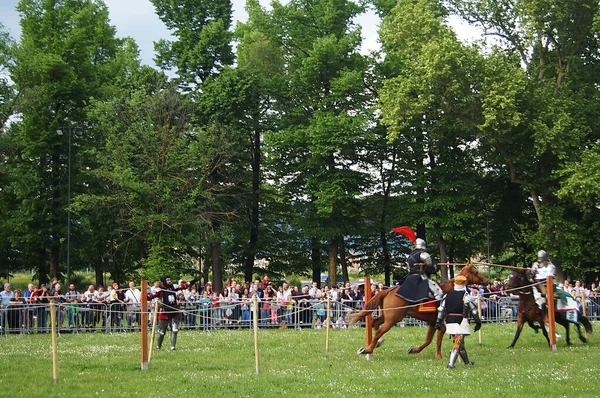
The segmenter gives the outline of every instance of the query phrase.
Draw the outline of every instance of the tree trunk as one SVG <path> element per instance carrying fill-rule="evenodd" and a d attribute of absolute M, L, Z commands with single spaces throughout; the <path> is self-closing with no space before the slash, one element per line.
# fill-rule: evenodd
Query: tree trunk
<path fill-rule="evenodd" d="M 211 250 L 210 243 L 205 249 L 204 254 L 200 254 L 204 256 L 204 258 L 201 267 L 202 267 L 202 271 L 204 279 L 204 285 L 211 281 L 210 276 L 210 271 L 212 263 L 211 256 Z"/>
<path fill-rule="evenodd" d="M 338 239 L 334 238 L 330 240 L 329 247 L 329 265 L 328 269 L 329 279 L 329 286 L 331 287 L 335 286 L 336 282 L 336 270 L 337 266 L 338 246 Z M 347 268 L 346 271 L 347 274 Z"/>
<path fill-rule="evenodd" d="M 59 272 L 60 248 L 57 246 L 53 246 L 52 248 L 51 246 L 50 269 L 50 277 L 59 277 Z M 68 284 L 71 281 L 67 281 Z M 69 275 L 67 275 L 68 279 Z"/>
<path fill-rule="evenodd" d="M 261 165 L 261 146 L 260 133 L 258 129 L 254 130 L 252 169 L 252 197 L 250 221 L 250 236 L 246 256 L 246 261 L 244 269 L 244 276 L 246 281 L 252 280 L 254 265 L 258 243 L 259 233 L 260 211 L 260 187 Z"/>
<path fill-rule="evenodd" d="M 321 246 L 319 240 L 314 237 L 311 241 L 311 252 L 312 274 L 312 281 L 315 282 L 320 283 L 321 267 L 321 258 L 320 254 Z"/>
<path fill-rule="evenodd" d="M 348 266 L 348 262 L 346 257 L 345 246 L 345 241 L 344 237 L 339 237 L 338 240 L 339 255 L 342 271 L 342 278 L 344 282 L 349 281 Z"/>
<path fill-rule="evenodd" d="M 46 284 L 50 281 L 49 280 L 47 273 L 46 260 L 46 249 L 42 248 L 41 248 L 37 250 L 38 266 L 38 274 L 39 284 Z"/>
<path fill-rule="evenodd" d="M 104 284 L 103 277 L 103 264 L 102 255 L 100 254 L 96 254 L 94 258 L 95 280 L 96 287 Z"/>
<path fill-rule="evenodd" d="M 448 263 L 447 246 L 442 234 L 438 234 L 437 239 L 437 243 L 440 255 L 440 263 Z M 445 265 L 440 266 L 441 279 L 441 283 L 444 283 L 448 281 L 448 267 Z"/>
<path fill-rule="evenodd" d="M 213 290 L 216 292 L 221 292 L 223 289 L 223 267 L 222 258 L 221 247 L 219 242 L 211 242 L 210 245 L 211 260 L 213 276 Z"/>

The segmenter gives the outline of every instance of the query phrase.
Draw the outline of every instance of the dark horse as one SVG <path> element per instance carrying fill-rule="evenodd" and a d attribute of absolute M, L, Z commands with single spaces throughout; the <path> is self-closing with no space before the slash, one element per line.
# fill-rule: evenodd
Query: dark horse
<path fill-rule="evenodd" d="M 514 347 L 522 331 L 525 322 L 535 330 L 541 328 L 544 336 L 550 345 L 549 337 L 545 326 L 544 315 L 542 311 L 534 298 L 533 289 L 525 271 L 514 270 L 511 275 L 507 287 L 510 289 L 519 289 L 517 291 L 519 298 L 517 329 L 514 339 L 508 348 Z M 578 322 L 573 322 L 576 326 L 580 340 L 585 343 L 588 341 L 581 331 L 580 324 L 582 324 L 588 333 L 592 333 L 592 326 L 588 319 L 578 311 Z M 567 345 L 571 345 L 569 327 L 569 320 L 567 320 L 563 313 L 555 311 L 555 321 L 566 329 L 566 339 Z M 539 324 L 539 327 L 535 324 Z"/>
<path fill-rule="evenodd" d="M 414 354 L 419 353 L 432 342 L 435 329 L 435 324 L 437 317 L 437 311 L 429 312 L 419 312 L 418 305 L 411 303 L 396 295 L 398 287 L 385 290 L 379 292 L 367 302 L 362 310 L 350 315 L 350 319 L 351 323 L 356 322 L 370 314 L 379 307 L 381 307 L 381 315 L 373 320 L 373 327 L 376 331 L 371 344 L 359 350 L 360 354 L 372 354 L 373 350 L 381 344 L 380 338 L 407 315 L 410 315 L 415 318 L 427 322 L 428 326 L 427 334 L 425 342 L 421 346 L 408 349 L 408 353 Z M 459 275 L 465 276 L 469 284 L 476 284 L 487 283 L 487 278 L 481 274 L 471 265 L 463 267 Z M 445 326 L 438 331 L 436 346 L 436 358 L 442 359 L 441 348 L 443 338 L 445 330 Z M 440 284 L 442 291 L 446 293 L 453 289 L 453 279 L 443 284 Z"/>

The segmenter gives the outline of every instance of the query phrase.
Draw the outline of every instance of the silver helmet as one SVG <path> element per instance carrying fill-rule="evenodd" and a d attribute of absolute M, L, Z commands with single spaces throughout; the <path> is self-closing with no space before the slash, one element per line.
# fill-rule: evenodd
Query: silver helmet
<path fill-rule="evenodd" d="M 416 241 L 416 249 L 421 249 L 425 250 L 427 248 L 426 241 L 420 238 L 417 238 Z"/>
<path fill-rule="evenodd" d="M 549 259 L 548 254 L 547 252 L 543 250 L 539 250 L 537 254 L 537 260 L 540 262 L 544 261 L 548 261 Z"/>

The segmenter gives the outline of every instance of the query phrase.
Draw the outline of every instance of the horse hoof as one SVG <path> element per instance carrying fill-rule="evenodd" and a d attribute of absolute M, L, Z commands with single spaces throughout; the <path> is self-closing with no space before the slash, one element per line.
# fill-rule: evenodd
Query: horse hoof
<path fill-rule="evenodd" d="M 415 349 L 412 347 L 407 350 L 407 354 L 415 354 L 417 353 Z"/>
<path fill-rule="evenodd" d="M 378 340 L 378 341 L 375 346 L 375 348 L 379 348 L 383 343 L 384 341 L 385 340 L 382 339 Z"/>
<path fill-rule="evenodd" d="M 371 361 L 373 360 L 373 354 L 371 353 L 367 354 L 366 355 L 366 360 Z"/>
<path fill-rule="evenodd" d="M 357 350 L 357 354 L 360 355 L 366 354 L 366 351 L 364 347 L 362 347 Z"/>

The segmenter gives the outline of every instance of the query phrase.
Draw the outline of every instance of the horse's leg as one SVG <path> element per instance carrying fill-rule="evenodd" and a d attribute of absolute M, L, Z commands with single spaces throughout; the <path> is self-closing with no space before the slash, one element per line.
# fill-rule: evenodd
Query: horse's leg
<path fill-rule="evenodd" d="M 586 337 L 582 334 L 581 327 L 579 323 L 574 323 L 578 333 L 579 337 L 582 342 L 586 343 L 588 342 Z"/>
<path fill-rule="evenodd" d="M 446 326 L 444 325 L 443 324 L 442 328 L 437 331 L 436 352 L 436 359 L 443 359 L 443 356 L 441 351 L 443 339 L 446 330 Z"/>
<path fill-rule="evenodd" d="M 407 350 L 407 353 L 412 354 L 416 354 L 420 353 L 423 349 L 430 345 L 433 339 L 433 336 L 435 332 L 434 324 L 430 323 L 428 323 L 428 327 L 426 337 L 424 343 L 417 347 L 412 347 Z"/>
<path fill-rule="evenodd" d="M 512 342 L 508 347 L 509 348 L 514 348 L 515 345 L 520 335 L 523 328 L 525 322 L 523 314 L 519 312 L 517 323 L 517 329 L 516 333 Z"/>
<path fill-rule="evenodd" d="M 570 337 L 570 331 L 569 322 L 560 314 L 556 314 L 555 322 L 556 320 L 556 322 L 564 327 L 566 332 L 566 342 L 568 346 L 572 345 L 572 343 Z"/>
<path fill-rule="evenodd" d="M 383 323 L 377 330 L 374 336 L 373 337 L 371 344 L 367 345 L 362 353 L 367 354 L 372 354 L 374 350 L 378 345 L 378 342 L 380 338 L 392 328 L 395 324 L 395 322 L 391 322 L 388 320 L 389 321 Z"/>
<path fill-rule="evenodd" d="M 550 346 L 550 341 L 547 329 L 546 330 L 545 323 L 543 317 L 541 317 L 543 318 L 539 321 L 541 330 L 542 330 L 543 334 L 546 339 L 549 346 Z"/>
<path fill-rule="evenodd" d="M 383 313 L 383 310 L 381 316 L 373 320 L 373 325 L 372 323 L 373 329 L 378 330 L 384 322 L 385 320 Z M 382 338 L 378 340 L 376 345 L 375 348 L 379 348 L 384 341 L 383 338 Z"/>

